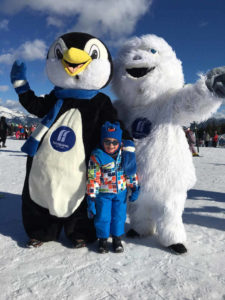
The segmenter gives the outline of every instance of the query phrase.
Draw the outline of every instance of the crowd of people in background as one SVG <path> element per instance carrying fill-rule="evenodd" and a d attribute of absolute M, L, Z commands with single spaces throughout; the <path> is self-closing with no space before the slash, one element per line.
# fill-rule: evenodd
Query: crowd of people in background
<path fill-rule="evenodd" d="M 221 136 L 219 136 L 217 131 L 214 132 L 213 136 L 209 136 L 211 135 L 206 131 L 203 132 L 203 136 L 201 138 L 197 136 L 195 130 L 194 130 L 190 127 L 183 127 L 189 146 L 191 152 L 193 156 L 199 156 L 198 154 L 199 150 L 195 148 L 202 147 L 218 147 L 220 141 L 223 140 L 225 145 L 225 137 Z M 12 123 L 8 123 L 7 125 L 6 119 L 3 115 L 0 119 L 0 148 L 2 147 L 6 147 L 6 142 L 7 136 L 11 136 L 16 138 L 17 139 L 22 139 L 26 140 L 32 133 L 36 128 L 38 124 L 27 125 Z"/>
<path fill-rule="evenodd" d="M 213 136 L 211 137 L 208 132 L 204 131 L 203 133 L 202 146 L 207 147 L 211 146 L 214 147 L 218 147 L 219 143 L 219 136 L 217 132 L 218 131 L 215 131 Z M 221 139 L 223 139 L 222 135 L 220 138 Z"/>
<path fill-rule="evenodd" d="M 37 126 L 36 124 L 28 125 L 19 124 L 13 123 L 8 123 L 7 124 L 6 119 L 3 115 L 0 119 L 0 148 L 6 147 L 6 142 L 7 136 L 15 137 L 17 139 L 22 139 L 26 140 L 32 133 L 36 128 Z"/>
<path fill-rule="evenodd" d="M 199 156 L 198 152 L 199 152 L 198 148 L 201 147 L 213 147 L 215 148 L 224 144 L 225 144 L 225 136 L 221 135 L 219 136 L 217 131 L 214 131 L 214 133 L 211 137 L 208 131 L 203 131 L 203 135 L 201 136 L 197 136 L 199 135 L 195 133 L 197 132 L 189 127 L 183 127 L 187 140 L 189 147 L 190 150 L 193 156 Z"/>
<path fill-rule="evenodd" d="M 16 139 L 27 139 L 32 133 L 35 130 L 36 126 L 37 125 L 33 125 L 29 126 L 25 125 L 25 126 L 21 124 L 17 124 L 15 125 L 11 125 L 11 135 L 16 137 Z"/>

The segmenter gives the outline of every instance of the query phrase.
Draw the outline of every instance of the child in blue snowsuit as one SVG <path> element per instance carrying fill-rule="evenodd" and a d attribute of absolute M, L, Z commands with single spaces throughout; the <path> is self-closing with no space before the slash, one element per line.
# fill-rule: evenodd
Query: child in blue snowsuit
<path fill-rule="evenodd" d="M 126 217 L 126 208 L 127 186 L 132 190 L 128 200 L 132 202 L 138 199 L 139 187 L 135 167 L 134 169 L 134 173 L 127 175 L 124 160 L 122 163 L 123 154 L 126 150 L 122 141 L 122 131 L 118 122 L 114 123 L 106 122 L 101 129 L 101 143 L 100 148 L 96 148 L 91 155 L 88 166 L 87 196 L 88 208 L 88 214 L 89 218 L 94 218 L 96 234 L 99 239 L 99 253 L 108 253 L 108 245 L 107 240 L 111 233 L 112 236 L 113 246 L 114 251 L 118 253 L 124 251 L 121 241 L 121 237 L 124 233 L 124 229 Z M 135 156 L 134 152 L 130 157 L 134 161 L 125 162 L 131 165 L 136 165 Z M 129 148 L 129 151 L 134 151 L 133 143 Z"/>

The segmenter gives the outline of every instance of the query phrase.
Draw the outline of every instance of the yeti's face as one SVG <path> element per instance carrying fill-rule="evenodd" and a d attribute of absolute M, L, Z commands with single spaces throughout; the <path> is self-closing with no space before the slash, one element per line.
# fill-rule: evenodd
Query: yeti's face
<path fill-rule="evenodd" d="M 139 106 L 146 105 L 156 100 L 160 96 L 166 93 L 171 89 L 181 88 L 184 83 L 182 68 L 180 60 L 177 59 L 175 53 L 169 45 L 165 41 L 165 40 L 154 35 L 147 35 L 140 38 L 134 38 L 125 43 L 114 62 L 115 64 L 115 71 L 113 81 L 113 87 L 116 93 L 122 101 L 126 101 L 126 104 L 133 106 Z"/>

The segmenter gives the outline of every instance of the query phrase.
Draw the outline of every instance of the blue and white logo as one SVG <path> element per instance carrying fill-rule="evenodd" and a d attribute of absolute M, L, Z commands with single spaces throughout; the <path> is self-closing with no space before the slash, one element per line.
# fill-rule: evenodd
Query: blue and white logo
<path fill-rule="evenodd" d="M 52 147 L 56 150 L 60 152 L 64 152 L 68 151 L 74 146 L 76 139 L 76 137 L 74 131 L 70 128 L 66 126 L 61 126 L 55 130 L 52 134 L 50 138 L 50 142 Z"/>
<path fill-rule="evenodd" d="M 132 124 L 132 134 L 135 139 L 141 139 L 147 137 L 150 133 L 152 125 L 152 123 L 146 118 L 137 118 Z"/>

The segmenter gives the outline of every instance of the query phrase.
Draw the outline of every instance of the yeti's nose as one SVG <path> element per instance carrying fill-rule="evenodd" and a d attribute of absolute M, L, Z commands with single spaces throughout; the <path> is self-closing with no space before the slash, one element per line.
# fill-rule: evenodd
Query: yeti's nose
<path fill-rule="evenodd" d="M 133 60 L 141 60 L 143 58 L 139 55 L 135 55 L 133 58 Z"/>

